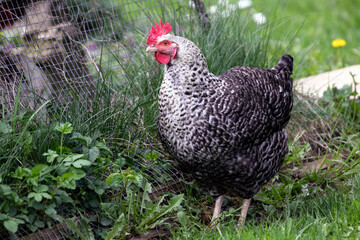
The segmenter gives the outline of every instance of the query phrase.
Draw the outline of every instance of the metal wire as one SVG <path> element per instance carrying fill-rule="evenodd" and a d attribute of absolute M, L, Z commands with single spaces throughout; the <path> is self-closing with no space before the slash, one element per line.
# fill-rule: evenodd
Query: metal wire
<path fill-rule="evenodd" d="M 120 73 L 120 65 L 113 65 L 114 59 L 100 51 L 103 47 L 116 45 L 124 36 L 130 36 L 134 28 L 148 30 L 148 16 L 155 14 L 162 14 L 164 10 L 179 4 L 180 0 L 52 0 L 0 0 L 0 114 L 4 111 L 9 113 L 13 111 L 17 100 L 21 107 L 35 110 L 47 100 L 65 103 L 75 97 L 80 100 L 88 100 L 91 95 L 95 93 L 99 74 L 98 61 L 100 54 L 102 58 L 101 65 Z M 178 192 L 183 190 L 183 185 L 176 179 L 181 175 L 166 164 L 162 166 L 155 166 L 146 172 L 154 186 L 154 198 L 165 191 L 172 192 Z M 0 227 L 0 239 L 57 239 L 55 240 L 66 239 L 62 232 L 69 232 L 65 225 L 60 223 L 54 223 L 52 228 L 46 228 L 33 233 L 21 226 L 16 234 L 9 234 L 5 229 Z M 68 213 L 63 210 L 65 216 L 75 216 Z M 48 113 L 50 109 L 44 109 L 44 114 Z"/>

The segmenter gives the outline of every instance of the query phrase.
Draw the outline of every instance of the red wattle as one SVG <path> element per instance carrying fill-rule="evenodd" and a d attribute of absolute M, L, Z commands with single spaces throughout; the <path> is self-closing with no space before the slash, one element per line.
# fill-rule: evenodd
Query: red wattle
<path fill-rule="evenodd" d="M 172 58 L 175 59 L 177 51 L 177 47 L 176 47 L 173 49 Z"/>
<path fill-rule="evenodd" d="M 155 55 L 156 60 L 161 64 L 168 64 L 170 61 L 170 55 L 164 54 L 159 52 L 155 52 L 154 57 Z"/>

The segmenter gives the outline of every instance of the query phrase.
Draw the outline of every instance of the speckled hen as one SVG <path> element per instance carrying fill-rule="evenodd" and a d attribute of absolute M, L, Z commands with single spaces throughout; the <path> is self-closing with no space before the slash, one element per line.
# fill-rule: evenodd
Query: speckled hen
<path fill-rule="evenodd" d="M 163 24 L 160 19 L 160 26 L 156 23 L 156 28 L 152 28 L 147 40 L 147 52 L 154 52 L 155 57 L 158 62 L 165 65 L 164 78 L 161 85 L 158 102 L 159 108 L 158 129 L 160 137 L 165 148 L 176 160 L 181 170 L 191 174 L 199 185 L 217 199 L 215 205 L 213 219 L 219 216 L 224 194 L 230 193 L 244 198 L 239 225 L 244 224 L 251 198 L 259 192 L 260 188 L 277 173 L 288 151 L 288 136 L 284 129 L 289 120 L 292 107 L 292 78 L 293 58 L 289 55 L 282 56 L 278 64 L 273 69 L 266 69 L 235 66 L 219 76 L 215 76 L 208 69 L 206 60 L 198 47 L 192 42 L 185 38 L 168 34 L 171 30 L 171 25 L 167 23 Z"/>

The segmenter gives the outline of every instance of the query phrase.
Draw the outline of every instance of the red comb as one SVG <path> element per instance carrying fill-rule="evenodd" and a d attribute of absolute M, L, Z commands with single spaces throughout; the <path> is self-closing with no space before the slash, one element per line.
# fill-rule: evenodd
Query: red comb
<path fill-rule="evenodd" d="M 158 37 L 166 34 L 171 31 L 172 28 L 170 24 L 165 21 L 165 24 L 162 23 L 161 18 L 160 21 L 160 26 L 155 22 L 156 29 L 153 25 L 150 33 L 148 36 L 147 41 L 147 45 L 154 45 L 157 43 L 157 39 Z"/>

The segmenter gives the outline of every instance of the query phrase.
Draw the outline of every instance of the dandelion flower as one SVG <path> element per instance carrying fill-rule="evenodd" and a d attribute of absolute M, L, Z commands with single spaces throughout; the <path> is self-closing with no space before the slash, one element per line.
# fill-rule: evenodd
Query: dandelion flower
<path fill-rule="evenodd" d="M 337 48 L 342 47 L 346 45 L 346 41 L 343 39 L 336 39 L 332 41 L 331 44 L 333 47 Z"/>
<path fill-rule="evenodd" d="M 266 18 L 264 14 L 260 13 L 255 13 L 252 17 L 255 22 L 260 25 L 263 24 L 267 23 L 266 22 Z"/>

